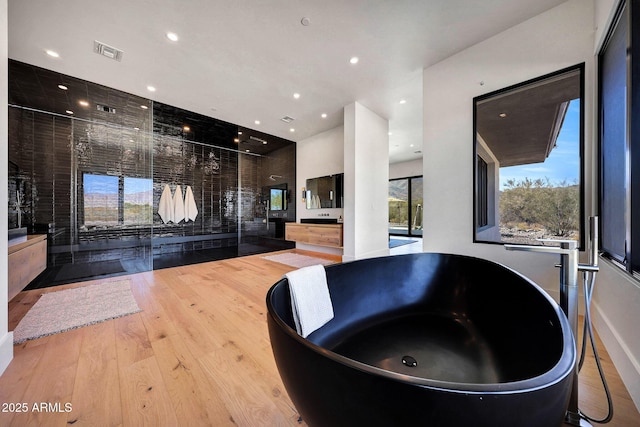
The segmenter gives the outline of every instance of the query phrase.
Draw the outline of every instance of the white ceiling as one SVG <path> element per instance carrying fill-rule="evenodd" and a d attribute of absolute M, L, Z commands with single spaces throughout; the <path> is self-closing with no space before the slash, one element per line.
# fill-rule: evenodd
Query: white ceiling
<path fill-rule="evenodd" d="M 9 57 L 18 60 L 288 139 L 298 141 L 342 124 L 344 106 L 357 101 L 390 121 L 390 163 L 419 158 L 422 145 L 422 69 L 557 5 L 566 0 L 185 0 L 9 0 Z M 120 63 L 93 53 L 94 39 L 125 51 Z M 169 30 L 180 36 L 177 42 L 170 41 L 164 36 Z M 46 48 L 59 52 L 60 58 L 53 58 L 45 54 Z M 284 115 L 295 119 L 290 125 L 281 120 Z M 348 61 L 354 55 L 361 59 L 355 66 Z M 147 85 L 156 86 L 157 92 L 147 92 Z M 302 18 L 308 18 L 310 26 L 301 25 Z"/>

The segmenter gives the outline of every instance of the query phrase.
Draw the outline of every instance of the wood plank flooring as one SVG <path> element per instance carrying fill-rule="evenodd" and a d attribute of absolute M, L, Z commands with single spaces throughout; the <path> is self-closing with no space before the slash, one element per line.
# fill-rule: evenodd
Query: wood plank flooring
<path fill-rule="evenodd" d="M 142 425 L 163 426 L 304 426 L 283 387 L 274 362 L 267 332 L 265 297 L 268 288 L 292 267 L 262 259 L 260 255 L 245 257 L 129 275 L 135 297 L 143 311 L 129 316 L 27 342 L 14 347 L 14 359 L 0 379 L 0 410 L 11 404 L 26 403 L 27 412 L 0 412 L 0 426 L 138 426 Z M 640 424 L 640 416 L 601 344 L 601 356 L 614 397 L 616 412 L 611 426 L 625 427 Z M 591 357 L 586 363 L 581 375 L 580 400 L 584 411 L 597 418 L 604 415 L 606 405 Z M 11 331 L 43 292 L 87 285 L 94 281 L 59 287 L 22 292 L 9 303 L 9 325 Z"/>

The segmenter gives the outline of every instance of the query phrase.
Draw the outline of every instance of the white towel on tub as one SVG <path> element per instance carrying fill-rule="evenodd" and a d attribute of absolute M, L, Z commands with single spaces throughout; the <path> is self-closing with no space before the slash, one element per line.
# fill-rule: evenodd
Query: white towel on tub
<path fill-rule="evenodd" d="M 332 304 L 327 284 L 325 268 L 321 265 L 313 265 L 315 266 L 304 267 L 290 272 L 285 275 L 289 282 L 293 316 L 297 331 L 301 336 L 306 337 L 332 319 L 334 315 Z"/>

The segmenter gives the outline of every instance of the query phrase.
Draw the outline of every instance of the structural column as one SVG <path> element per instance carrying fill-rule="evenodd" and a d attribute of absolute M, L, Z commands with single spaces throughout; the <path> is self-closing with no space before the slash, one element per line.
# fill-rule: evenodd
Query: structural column
<path fill-rule="evenodd" d="M 357 259 L 388 255 L 388 187 L 389 171 L 388 121 L 357 102 L 344 107 L 344 240 L 343 262 Z"/>

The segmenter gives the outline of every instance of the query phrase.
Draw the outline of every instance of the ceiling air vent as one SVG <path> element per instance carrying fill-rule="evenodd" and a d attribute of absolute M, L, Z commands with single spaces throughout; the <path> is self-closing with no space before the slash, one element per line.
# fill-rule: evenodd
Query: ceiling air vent
<path fill-rule="evenodd" d="M 280 119 L 280 120 L 287 123 L 290 123 L 295 119 L 289 116 L 285 116 Z"/>
<path fill-rule="evenodd" d="M 124 52 L 116 48 L 105 44 L 94 39 L 94 52 L 95 52 L 106 57 L 121 62 L 122 58 Z"/>

